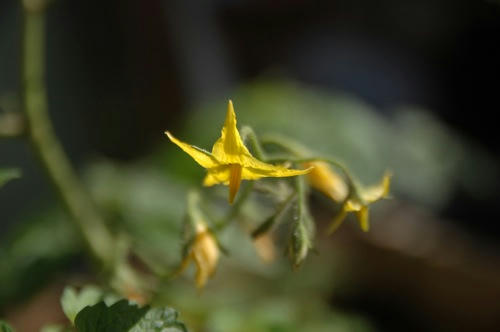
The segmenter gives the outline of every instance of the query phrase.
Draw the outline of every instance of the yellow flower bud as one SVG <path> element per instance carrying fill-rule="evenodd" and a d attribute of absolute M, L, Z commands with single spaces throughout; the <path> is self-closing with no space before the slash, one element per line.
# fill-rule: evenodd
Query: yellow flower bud
<path fill-rule="evenodd" d="M 209 277 L 211 277 L 215 272 L 219 257 L 219 248 L 216 240 L 213 234 L 209 231 L 204 223 L 197 223 L 195 236 L 188 253 L 181 264 L 180 273 L 188 266 L 191 261 L 194 261 L 196 268 L 196 274 L 195 278 L 197 287 L 200 288 L 204 287 Z"/>
<path fill-rule="evenodd" d="M 342 177 L 333 171 L 327 163 L 318 161 L 316 162 L 303 163 L 305 168 L 312 168 L 312 170 L 307 174 L 308 180 L 311 186 L 324 194 L 333 200 L 339 203 L 343 202 L 349 193 L 348 187 Z"/>
<path fill-rule="evenodd" d="M 342 208 L 329 225 L 327 232 L 331 234 L 341 225 L 348 212 L 354 212 L 358 220 L 361 229 L 366 232 L 369 230 L 369 212 L 368 206 L 373 203 L 388 196 L 390 184 L 391 175 L 388 171 L 383 177 L 381 182 L 377 185 L 366 188 L 356 185 L 355 191 L 351 193 L 347 184 L 342 177 L 335 172 L 327 163 L 317 161 L 303 164 L 306 167 L 313 167 L 309 174 L 307 174 L 310 185 L 330 198 L 334 201 L 342 204 Z"/>

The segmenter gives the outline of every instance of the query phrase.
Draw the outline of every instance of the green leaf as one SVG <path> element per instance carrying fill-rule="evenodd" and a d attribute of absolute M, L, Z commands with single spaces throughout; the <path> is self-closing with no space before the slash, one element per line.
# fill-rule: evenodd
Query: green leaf
<path fill-rule="evenodd" d="M 16 169 L 0 169 L 0 187 L 1 187 L 9 181 L 20 177 L 22 175 L 21 174 L 20 170 Z"/>
<path fill-rule="evenodd" d="M 88 306 L 86 307 L 78 313 L 75 319 L 75 326 L 79 332 L 94 332 L 98 331 L 107 332 L 122 332 L 127 331 L 133 327 L 148 311 L 149 307 L 144 307 L 140 308 L 136 305 L 133 305 L 124 299 L 117 302 L 109 307 L 102 301 L 92 306 Z"/>
<path fill-rule="evenodd" d="M 93 305 L 100 301 L 103 297 L 103 293 L 101 289 L 95 286 L 90 285 L 84 287 L 78 294 L 74 287 L 66 287 L 63 292 L 61 299 L 61 304 L 63 311 L 68 319 L 73 323 L 77 315 L 84 307 Z"/>
<path fill-rule="evenodd" d="M 57 324 L 49 324 L 51 325 L 46 325 L 41 328 L 40 331 L 41 332 L 68 332 L 73 331 L 67 327 L 63 325 Z"/>
<path fill-rule="evenodd" d="M 0 332 L 14 332 L 14 330 L 10 325 L 5 322 L 1 320 L 0 321 Z"/>
<path fill-rule="evenodd" d="M 130 331 L 131 332 L 175 332 L 187 332 L 185 325 L 177 320 L 178 316 L 177 310 L 168 307 L 163 308 L 153 308 L 149 310 L 146 314 Z"/>
<path fill-rule="evenodd" d="M 291 231 L 291 236 L 289 240 L 288 249 L 293 268 L 298 268 L 303 262 L 307 256 L 308 252 L 314 246 L 312 246 L 314 234 L 314 224 L 309 209 L 307 201 L 307 189 L 304 183 L 303 177 L 298 177 L 295 179 L 298 198 L 295 205 L 295 214 L 294 218 L 296 221 L 292 224 Z"/>

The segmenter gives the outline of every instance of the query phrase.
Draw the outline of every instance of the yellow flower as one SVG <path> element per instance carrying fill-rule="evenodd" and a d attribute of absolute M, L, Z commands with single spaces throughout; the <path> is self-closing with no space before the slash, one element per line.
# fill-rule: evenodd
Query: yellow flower
<path fill-rule="evenodd" d="M 229 100 L 226 118 L 221 132 L 221 136 L 214 144 L 211 153 L 192 145 L 180 141 L 173 136 L 167 131 L 165 133 L 173 143 L 177 145 L 194 159 L 198 164 L 207 169 L 207 174 L 203 183 L 206 187 L 221 183 L 229 186 L 229 202 L 232 203 L 242 180 L 254 180 L 266 177 L 286 177 L 299 175 L 308 173 L 310 169 L 302 170 L 298 170 L 288 169 L 282 166 L 277 166 L 263 162 L 253 157 L 243 143 L 236 126 L 236 117 L 231 99 Z"/>
<path fill-rule="evenodd" d="M 333 200 L 338 203 L 342 203 L 342 207 L 340 212 L 332 221 L 328 229 L 328 233 L 333 233 L 342 223 L 348 212 L 355 212 L 357 218 L 361 229 L 366 232 L 369 230 L 369 205 L 379 200 L 387 197 L 389 193 L 391 174 L 387 172 L 383 177 L 382 181 L 377 185 L 365 188 L 361 188 L 353 184 L 353 187 L 349 193 L 349 187 L 344 180 L 338 174 L 333 171 L 329 165 L 323 162 L 311 162 L 306 164 L 307 167 L 313 166 L 314 168 L 308 176 L 309 181 L 312 187 L 323 193 Z"/>
<path fill-rule="evenodd" d="M 219 256 L 219 249 L 216 241 L 212 233 L 207 228 L 204 223 L 197 223 L 195 237 L 191 245 L 188 253 L 183 260 L 180 267 L 179 272 L 184 271 L 191 261 L 194 261 L 196 268 L 196 274 L 195 278 L 197 287 L 200 288 L 204 287 L 209 277 L 211 277 L 215 272 Z"/>

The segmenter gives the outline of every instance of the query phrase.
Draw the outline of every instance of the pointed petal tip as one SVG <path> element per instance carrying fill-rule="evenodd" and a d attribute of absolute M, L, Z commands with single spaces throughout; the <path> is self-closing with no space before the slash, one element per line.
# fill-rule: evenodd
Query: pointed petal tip
<path fill-rule="evenodd" d="M 306 174 L 310 172 L 316 167 L 313 166 L 308 167 L 307 169 L 303 170 L 305 172 L 302 174 Z"/>
<path fill-rule="evenodd" d="M 228 102 L 227 112 L 228 116 L 235 117 L 235 115 L 233 103 L 231 99 L 229 99 Z"/>

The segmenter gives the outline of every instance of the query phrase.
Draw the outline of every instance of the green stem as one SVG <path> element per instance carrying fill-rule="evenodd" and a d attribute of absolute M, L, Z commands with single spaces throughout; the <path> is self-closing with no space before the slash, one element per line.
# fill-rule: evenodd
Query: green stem
<path fill-rule="evenodd" d="M 80 232 L 91 254 L 97 261 L 105 266 L 113 262 L 115 254 L 113 237 L 105 226 L 104 221 L 96 209 L 90 197 L 79 180 L 55 134 L 49 117 L 47 95 L 44 79 L 45 57 L 45 15 L 44 10 L 32 10 L 27 6 L 24 11 L 24 21 L 22 63 L 23 105 L 26 117 L 27 134 L 36 153 L 48 176 Z"/>
<path fill-rule="evenodd" d="M 277 225 L 281 217 L 288 208 L 295 198 L 298 192 L 294 191 L 282 202 L 281 202 L 273 215 L 267 219 L 256 228 L 251 234 L 253 238 L 257 238 L 262 235 L 268 232 Z"/>
<path fill-rule="evenodd" d="M 205 219 L 199 209 L 200 201 L 200 194 L 197 190 L 193 189 L 188 192 L 187 198 L 187 202 L 188 220 L 190 223 L 193 231 L 195 231 L 198 223 L 206 223 Z"/>
<path fill-rule="evenodd" d="M 334 160 L 330 158 L 322 157 L 304 157 L 304 155 L 310 154 L 307 149 L 287 138 L 276 135 L 264 135 L 262 141 L 266 144 L 273 144 L 287 151 L 293 155 L 293 158 L 280 158 L 270 159 L 267 161 L 273 163 L 288 162 L 292 162 L 297 164 L 310 162 L 321 161 L 328 163 L 334 166 L 340 170 L 344 175 L 347 181 L 350 190 L 355 192 L 357 187 L 355 179 L 351 175 L 345 166 L 341 162 Z"/>
<path fill-rule="evenodd" d="M 256 158 L 262 161 L 266 161 L 266 155 L 262 147 L 258 138 L 252 128 L 248 126 L 244 126 L 241 130 L 244 142 L 248 140 L 251 146 L 253 151 Z"/>
<path fill-rule="evenodd" d="M 302 263 L 306 257 L 311 246 L 311 242 L 313 234 L 313 229 L 314 225 L 312 223 L 307 204 L 307 192 L 303 177 L 299 176 L 295 178 L 295 183 L 297 195 L 297 210 L 295 218 L 295 222 L 292 226 L 292 231 L 288 246 L 290 256 L 292 263 L 294 269 L 298 268 Z"/>
<path fill-rule="evenodd" d="M 249 181 L 245 187 L 241 190 L 238 197 L 235 202 L 231 205 L 230 209 L 224 217 L 219 222 L 215 223 L 215 230 L 219 231 L 223 229 L 229 225 L 231 221 L 235 219 L 235 218 L 239 213 L 241 208 L 244 203 L 248 198 L 253 189 L 254 181 Z"/>

